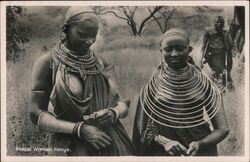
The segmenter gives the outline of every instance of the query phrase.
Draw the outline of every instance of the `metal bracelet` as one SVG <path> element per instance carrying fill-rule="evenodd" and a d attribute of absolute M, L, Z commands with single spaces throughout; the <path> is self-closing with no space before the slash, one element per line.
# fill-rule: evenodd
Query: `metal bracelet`
<path fill-rule="evenodd" d="M 78 138 L 82 138 L 81 137 L 80 133 L 81 127 L 84 123 L 85 122 L 80 122 L 77 128 L 77 134 Z"/>

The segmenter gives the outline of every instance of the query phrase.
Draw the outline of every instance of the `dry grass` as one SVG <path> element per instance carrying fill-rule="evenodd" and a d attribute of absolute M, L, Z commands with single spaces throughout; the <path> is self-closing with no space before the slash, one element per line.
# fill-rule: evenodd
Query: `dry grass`
<path fill-rule="evenodd" d="M 37 58 L 43 53 L 45 53 L 44 45 L 49 49 L 55 44 L 55 38 L 49 39 L 33 39 L 31 43 L 26 48 L 25 56 L 23 63 L 8 63 L 7 72 L 7 131 L 8 155 L 45 155 L 45 152 L 18 152 L 14 149 L 17 147 L 47 147 L 47 135 L 41 132 L 30 122 L 29 117 L 28 105 L 29 93 L 31 82 L 31 68 L 34 61 Z M 141 40 L 130 38 L 124 38 L 124 40 L 117 40 L 110 44 L 105 49 L 104 45 L 97 50 L 98 54 L 103 56 L 116 66 L 117 80 L 119 81 L 122 93 L 126 96 L 130 97 L 132 104 L 131 102 L 130 112 L 127 118 L 122 120 L 122 121 L 130 136 L 131 136 L 136 102 L 138 93 L 142 87 L 150 77 L 154 69 L 160 62 L 160 57 L 157 45 L 159 43 L 146 44 L 154 39 L 150 38 L 141 38 Z M 244 145 L 244 96 L 243 89 L 245 88 L 241 77 L 245 76 L 240 72 L 241 68 L 239 65 L 241 61 L 237 60 L 232 75 L 235 80 L 237 90 L 233 93 L 228 93 L 225 97 L 224 102 L 225 100 L 226 113 L 229 125 L 231 131 L 229 137 L 219 145 L 221 155 L 226 155 L 230 156 L 239 155 L 243 155 Z"/>

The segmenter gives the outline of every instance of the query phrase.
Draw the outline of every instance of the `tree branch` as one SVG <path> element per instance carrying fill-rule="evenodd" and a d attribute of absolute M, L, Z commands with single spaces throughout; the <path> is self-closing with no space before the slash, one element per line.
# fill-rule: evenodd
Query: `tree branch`
<path fill-rule="evenodd" d="M 106 12 L 102 12 L 98 14 L 102 15 L 110 13 L 117 17 L 117 18 L 122 19 L 127 21 L 128 19 L 118 15 L 115 11 L 104 11 Z"/>
<path fill-rule="evenodd" d="M 138 33 L 140 35 L 142 31 L 145 26 L 145 24 L 148 20 L 152 18 L 152 16 L 162 8 L 162 6 L 156 6 L 155 8 L 154 6 L 154 10 L 150 13 L 150 15 L 143 20 L 139 28 Z"/>
<path fill-rule="evenodd" d="M 125 7 L 121 6 L 120 8 L 121 8 L 124 14 L 127 18 L 130 18 L 131 17 L 128 13 Z"/>
<path fill-rule="evenodd" d="M 195 18 L 197 16 L 194 15 L 192 16 L 183 17 L 179 17 L 171 18 L 172 19 L 186 19 Z"/>
<path fill-rule="evenodd" d="M 155 17 L 153 13 L 153 17 L 152 15 L 153 18 L 156 22 L 160 28 L 161 32 L 164 33 L 163 29 L 159 21 L 158 22 L 158 18 Z M 148 10 L 150 13 L 151 15 L 152 13 L 152 12 L 149 7 Z"/>
<path fill-rule="evenodd" d="M 134 17 L 135 13 L 138 8 L 139 7 L 135 7 L 131 14 L 131 17 Z"/>
<path fill-rule="evenodd" d="M 165 20 L 164 23 L 164 31 L 165 33 L 167 29 L 167 25 L 169 20 L 177 9 L 177 7 L 175 8 L 173 8 L 168 16 L 169 17 L 165 17 L 164 15 Z"/>

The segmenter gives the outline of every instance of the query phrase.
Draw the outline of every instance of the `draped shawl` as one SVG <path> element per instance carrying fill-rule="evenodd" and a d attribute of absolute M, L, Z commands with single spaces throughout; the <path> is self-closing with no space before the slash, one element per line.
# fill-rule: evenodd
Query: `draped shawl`
<path fill-rule="evenodd" d="M 58 44 L 51 52 L 52 58 L 52 65 L 54 85 L 50 98 L 49 111 L 60 119 L 74 122 L 78 122 L 82 121 L 83 115 L 88 115 L 96 111 L 107 108 L 116 106 L 119 99 L 119 94 L 114 84 L 111 80 L 108 72 L 111 67 L 101 59 L 93 54 L 86 59 L 89 60 L 95 60 L 92 66 L 87 67 L 80 69 L 74 69 L 67 61 L 70 59 L 59 59 L 62 52 L 64 57 L 70 57 L 69 51 L 62 48 L 62 44 Z M 98 127 L 112 138 L 112 145 L 99 151 L 95 150 L 92 146 L 84 141 L 81 141 L 71 136 L 67 137 L 66 135 L 54 134 L 54 136 L 51 147 L 58 147 L 58 145 L 69 145 L 70 151 L 67 155 L 80 155 L 84 156 L 95 155 L 113 156 L 124 155 L 132 155 L 134 151 L 132 143 L 119 120 L 116 123 L 107 127 Z M 83 93 L 82 99 L 76 96 L 70 91 L 68 81 L 69 79 L 72 75 L 77 76 L 81 80 Z"/>

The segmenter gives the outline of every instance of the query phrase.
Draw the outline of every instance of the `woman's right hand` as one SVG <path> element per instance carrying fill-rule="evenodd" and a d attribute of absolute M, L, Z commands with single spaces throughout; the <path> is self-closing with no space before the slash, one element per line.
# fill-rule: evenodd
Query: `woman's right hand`
<path fill-rule="evenodd" d="M 112 141 L 112 139 L 104 132 L 97 127 L 95 126 L 84 124 L 82 124 L 80 130 L 80 137 L 81 139 L 86 141 L 96 148 L 98 150 L 99 150 L 108 146 L 111 145 Z"/>
<path fill-rule="evenodd" d="M 181 144 L 177 141 L 171 141 L 167 142 L 167 143 L 163 145 L 165 150 L 169 155 L 174 156 L 184 156 L 182 155 L 186 156 L 186 151 L 187 149 Z"/>
<path fill-rule="evenodd" d="M 159 135 L 155 137 L 155 141 L 159 144 L 163 146 L 167 154 L 171 156 L 186 156 L 187 154 L 186 155 L 187 148 L 177 141 L 172 140 L 160 135 Z"/>

